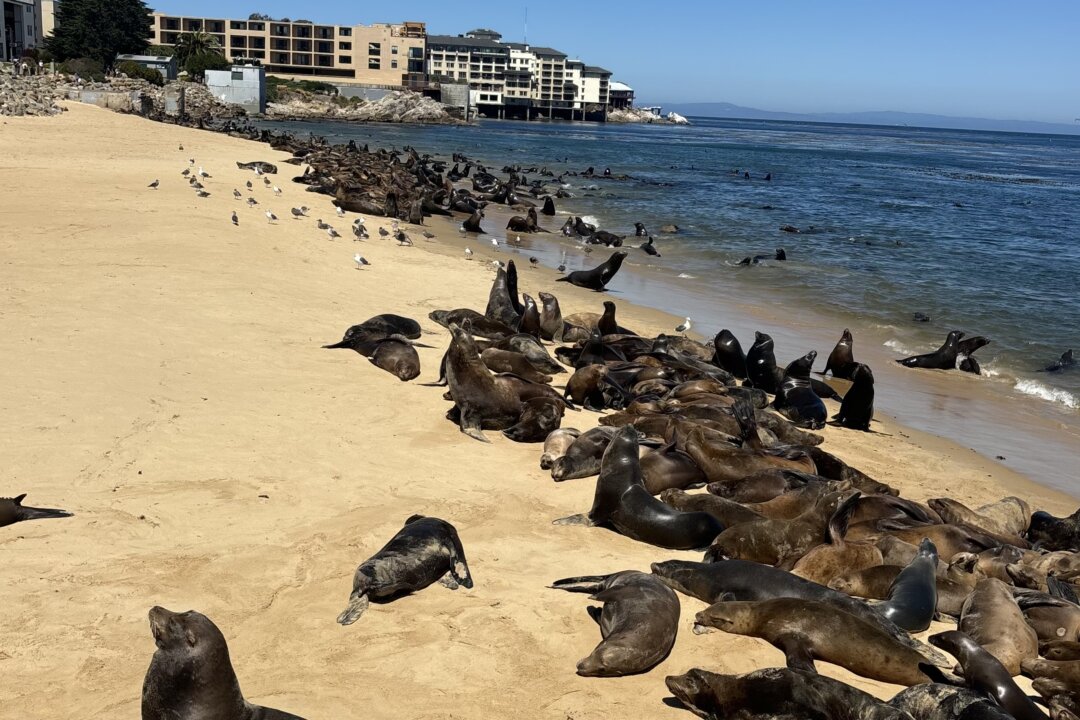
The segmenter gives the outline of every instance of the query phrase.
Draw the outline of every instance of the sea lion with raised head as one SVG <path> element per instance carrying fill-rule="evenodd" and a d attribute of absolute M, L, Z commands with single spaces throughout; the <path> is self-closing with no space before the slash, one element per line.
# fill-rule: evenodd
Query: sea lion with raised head
<path fill-rule="evenodd" d="M 676 638 L 681 605 L 675 592 L 653 575 L 636 571 L 625 571 L 605 576 L 575 577 L 555 581 L 551 587 L 572 592 L 590 593 L 589 599 L 604 603 L 602 608 L 588 607 L 589 615 L 598 623 L 603 639 L 590 655 L 577 663 L 577 674 L 589 677 L 616 677 L 646 672 L 664 660 L 670 652 Z"/>
<path fill-rule="evenodd" d="M 446 360 L 446 374 L 450 395 L 454 402 L 461 431 L 477 440 L 489 442 L 483 434 L 484 429 L 504 430 L 516 424 L 521 414 L 522 404 L 516 389 L 502 378 L 497 377 L 484 365 L 472 336 L 455 323 L 450 328 L 452 338 Z"/>
<path fill-rule="evenodd" d="M 942 677 L 941 673 L 918 652 L 894 639 L 877 624 L 868 622 L 826 603 L 790 598 L 776 598 L 771 600 L 719 602 L 696 615 L 694 623 L 730 633 L 757 637 L 771 643 L 785 654 L 790 669 L 816 673 L 814 661 L 819 660 L 839 665 L 862 677 L 903 685 L 913 685 L 932 681 Z"/>
<path fill-rule="evenodd" d="M 548 216 L 553 216 L 556 214 L 556 210 L 554 202 L 552 196 L 548 196 L 544 198 L 544 202 L 542 208 L 540 212 Z"/>
<path fill-rule="evenodd" d="M 822 374 L 832 373 L 833 377 L 843 379 L 851 379 L 851 372 L 856 364 L 853 357 L 853 338 L 849 329 L 845 328 L 840 339 L 830 354 Z"/>
<path fill-rule="evenodd" d="M 438 518 L 413 515 L 386 545 L 374 555 L 359 565 L 354 575 L 352 590 L 347 608 L 336 619 L 342 626 L 354 623 L 368 607 L 370 600 L 387 601 L 425 588 L 438 581 L 454 591 L 460 586 L 472 588 L 473 582 L 456 528 L 450 523 Z"/>
<path fill-rule="evenodd" d="M 1020 674 L 1022 660 L 1038 658 L 1038 638 L 1036 632 L 1027 623 L 1008 585 L 994 578 L 984 578 L 979 581 L 963 606 L 958 629 L 984 648 L 1001 662 L 1012 676 Z"/>
<path fill-rule="evenodd" d="M 12 498 L 0 498 L 0 528 L 17 522 L 41 519 L 72 517 L 74 515 L 66 510 L 43 508 L 37 508 L 22 505 L 22 501 L 26 497 L 25 493 Z"/>
<path fill-rule="evenodd" d="M 755 332 L 755 340 L 746 355 L 746 371 L 751 387 L 759 388 L 771 394 L 775 394 L 779 383 L 779 373 L 774 352 L 774 341 L 769 335 L 759 332 Z"/>
<path fill-rule="evenodd" d="M 841 426 L 856 430 L 869 431 L 871 422 L 873 418 L 875 393 L 873 372 L 870 367 L 862 363 L 854 363 L 854 367 L 850 369 L 850 377 L 852 385 L 844 396 L 839 411 L 834 418 Z"/>
<path fill-rule="evenodd" d="M 539 292 L 538 296 L 541 303 L 540 322 L 541 338 L 548 341 L 561 342 L 563 337 L 564 325 L 558 300 L 554 295 L 544 292 Z"/>
<path fill-rule="evenodd" d="M 580 435 L 580 431 L 574 428 L 561 428 L 550 433 L 544 442 L 544 448 L 540 460 L 540 468 L 546 470 L 551 468 L 556 460 L 564 455 L 567 450 Z"/>
<path fill-rule="evenodd" d="M 959 341 L 965 334 L 960 331 L 951 331 L 943 345 L 936 351 L 932 353 L 910 357 L 898 360 L 897 362 L 907 367 L 935 369 L 955 369 L 958 352 Z"/>
<path fill-rule="evenodd" d="M 714 350 L 713 363 L 730 373 L 738 380 L 745 380 L 747 376 L 747 367 L 746 356 L 737 338 L 728 329 L 723 329 L 714 337 Z"/>
<path fill-rule="evenodd" d="M 888 598 L 893 583 L 905 566 L 884 564 L 857 570 L 852 570 L 841 573 L 831 579 L 828 584 L 829 587 L 849 595 L 869 599 L 884 600 Z M 957 581 L 953 572 L 947 571 L 946 577 L 936 577 L 937 612 L 959 619 L 963 605 L 972 589 L 968 584 Z"/>
<path fill-rule="evenodd" d="M 540 339 L 543 335 L 541 327 L 541 317 L 538 306 L 532 297 L 527 294 L 523 294 L 524 306 L 524 311 L 521 316 L 520 322 L 518 328 L 519 333 L 524 333 Z"/>
<path fill-rule="evenodd" d="M 937 607 L 937 586 L 936 575 L 938 560 L 936 548 L 929 539 L 923 539 L 919 546 L 918 554 L 897 576 L 890 585 L 887 600 L 874 608 L 880 613 L 898 626 L 910 632 L 921 632 L 927 629 L 934 617 Z"/>
<path fill-rule="evenodd" d="M 1041 712 L 1013 680 L 1011 675 L 1001 662 L 967 635 L 959 631 L 948 631 L 932 635 L 929 639 L 930 643 L 954 656 L 959 664 L 959 672 L 971 689 L 984 693 L 993 699 L 1016 720 L 1047 720 L 1047 716 Z"/>
<path fill-rule="evenodd" d="M 480 224 L 484 214 L 483 210 L 476 209 L 469 218 L 466 219 L 462 224 L 462 228 L 467 232 L 479 234 L 483 234 L 484 230 Z"/>
<path fill-rule="evenodd" d="M 141 720 L 304 720 L 298 716 L 274 709 L 251 704 L 244 699 L 230 657 L 226 641 L 218 627 L 206 616 L 195 611 L 176 613 L 157 606 L 149 611 L 150 626 L 157 647 L 143 683 L 141 702 Z"/>
<path fill-rule="evenodd" d="M 511 260 L 506 268 L 499 266 L 489 294 L 489 299 L 484 313 L 485 317 L 503 324 L 509 327 L 517 329 L 522 319 L 521 315 L 516 309 L 511 295 L 509 275 L 512 271 L 516 277 L 516 268 Z"/>
<path fill-rule="evenodd" d="M 604 291 L 620 268 L 627 255 L 625 251 L 616 251 L 605 262 L 598 266 L 589 270 L 575 271 L 557 279 L 556 281 L 568 282 L 576 286 L 597 291 Z"/>
<path fill-rule="evenodd" d="M 823 428 L 827 419 L 827 411 L 822 400 L 812 388 L 809 375 L 817 353 L 812 350 L 806 355 L 791 362 L 785 369 L 781 383 L 777 389 L 774 407 L 797 426 L 814 430 Z"/>

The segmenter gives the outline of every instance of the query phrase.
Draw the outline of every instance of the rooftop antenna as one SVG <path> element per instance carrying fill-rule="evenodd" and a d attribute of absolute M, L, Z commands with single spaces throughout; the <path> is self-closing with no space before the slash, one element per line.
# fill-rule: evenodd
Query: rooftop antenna
<path fill-rule="evenodd" d="M 524 11 L 524 30 L 523 41 L 527 51 L 528 48 L 527 32 L 528 16 L 528 10 L 526 5 Z"/>

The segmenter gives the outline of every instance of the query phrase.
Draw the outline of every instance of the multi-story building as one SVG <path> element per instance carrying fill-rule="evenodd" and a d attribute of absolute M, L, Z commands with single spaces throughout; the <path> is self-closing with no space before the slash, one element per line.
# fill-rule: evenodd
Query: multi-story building
<path fill-rule="evenodd" d="M 205 31 L 216 39 L 227 59 L 235 63 L 245 60 L 258 60 L 269 74 L 294 79 L 318 80 L 338 84 L 351 84 L 399 88 L 418 85 L 423 81 L 426 36 L 425 23 L 415 22 L 346 26 L 317 24 L 300 21 L 241 20 L 179 16 L 155 13 L 152 43 L 167 46 L 175 45 L 182 33 Z"/>
<path fill-rule="evenodd" d="M 609 104 L 612 109 L 627 109 L 633 106 L 635 97 L 634 90 L 628 85 L 621 82 L 615 81 L 610 84 L 609 99 Z"/>
<path fill-rule="evenodd" d="M 470 87 L 470 105 L 484 116 L 503 118 L 504 100 L 506 89 L 506 73 L 510 63 L 510 48 L 500 42 L 501 36 L 493 31 L 480 29 L 458 36 L 431 35 L 427 37 L 427 72 L 429 80 L 436 82 L 467 83 Z"/>
<path fill-rule="evenodd" d="M 39 40 L 37 14 L 35 0 L 0 0 L 0 60 L 10 60 L 22 57 L 26 51 L 37 46 Z"/>

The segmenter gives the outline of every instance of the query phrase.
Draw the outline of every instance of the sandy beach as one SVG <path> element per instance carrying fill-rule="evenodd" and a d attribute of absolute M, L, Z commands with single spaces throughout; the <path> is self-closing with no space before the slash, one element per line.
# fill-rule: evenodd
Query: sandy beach
<path fill-rule="evenodd" d="M 461 257 L 462 240 L 442 222 L 436 240 L 407 248 L 377 237 L 378 218 L 368 218 L 372 240 L 355 244 L 325 196 L 308 193 L 288 179 L 299 170 L 263 144 L 155 123 L 76 104 L 60 117 L 7 119 L 0 127 L 0 294 L 0 374 L 7 431 L 0 437 L 0 497 L 28 493 L 26 504 L 69 509 L 76 517 L 0 527 L 0 715 L 23 718 L 138 718 L 141 684 L 155 646 L 146 617 L 150 606 L 202 611 L 222 628 L 246 698 L 309 718 L 690 718 L 686 710 L 665 705 L 664 676 L 699 666 L 722 673 L 782 665 L 783 655 L 763 641 L 720 633 L 697 636 L 689 631 L 701 603 L 683 596 L 680 634 L 671 656 L 648 674 L 618 679 L 580 678 L 573 667 L 600 639 L 583 597 L 545 588 L 556 578 L 647 567 L 664 558 L 700 559 L 700 553 L 661 550 L 601 529 L 551 526 L 552 519 L 589 509 L 594 479 L 555 483 L 538 465 L 541 446 L 516 444 L 492 432 L 492 445 L 477 444 L 444 418 L 443 390 L 419 385 L 435 380 L 449 334 L 427 318 L 435 308 L 484 307 L 493 273 L 491 247 L 474 245 L 475 261 Z M 1075 511 L 1075 501 L 964 448 L 884 420 L 876 435 L 826 428 L 824 448 L 915 501 L 945 495 L 978 505 L 1013 493 L 1058 516 Z M 347 602 L 354 570 L 416 513 L 440 516 L 457 526 L 477 585 L 452 592 L 437 586 L 390 604 L 375 605 L 353 626 L 333 622 Z M 322 350 L 349 326 L 386 312 L 414 317 L 424 327 L 421 378 L 404 384 L 352 352 Z M 604 296 L 554 282 L 554 273 L 519 262 L 522 291 L 557 293 L 564 313 L 600 311 Z M 276 161 L 281 197 L 256 182 L 256 208 L 234 201 L 232 191 L 254 177 L 235 162 Z M 669 331 L 679 319 L 620 302 L 620 321 L 647 334 Z M 819 662 L 821 671 L 886 698 L 900 690 Z M 192 157 L 209 172 L 209 198 L 197 199 L 180 174 Z M 591 428 L 598 415 L 569 411 L 563 427 Z M 332 242 L 314 226 L 321 216 L 347 236 Z M 292 220 L 289 207 L 310 205 L 311 220 Z M 359 272 L 350 258 L 359 250 L 372 264 Z M 282 219 L 271 225 L 262 213 L 269 208 Z"/>

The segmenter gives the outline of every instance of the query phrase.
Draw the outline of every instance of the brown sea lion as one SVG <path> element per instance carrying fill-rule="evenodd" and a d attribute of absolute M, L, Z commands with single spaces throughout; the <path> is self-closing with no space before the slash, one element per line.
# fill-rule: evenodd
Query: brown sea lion
<path fill-rule="evenodd" d="M 561 399 L 541 396 L 524 401 L 521 415 L 515 425 L 503 431 L 503 435 L 516 442 L 529 443 L 543 442 L 551 433 L 559 428 L 567 405 Z"/>
<path fill-rule="evenodd" d="M 851 379 L 852 372 L 857 364 L 854 360 L 852 351 L 853 339 L 851 332 L 845 328 L 840 339 L 829 356 L 823 374 L 832 373 L 833 377 L 843 379 Z"/>
<path fill-rule="evenodd" d="M 720 483 L 710 484 L 707 488 L 709 492 L 740 503 L 761 503 L 774 499 L 790 491 L 801 488 L 813 481 L 825 481 L 818 476 L 789 470 L 774 469 L 757 472 L 730 483 Z"/>
<path fill-rule="evenodd" d="M 850 486 L 845 483 L 836 483 L 829 481 L 810 483 L 761 503 L 744 503 L 747 507 L 767 518 L 778 520 L 792 520 L 814 505 L 827 493 L 843 490 L 850 490 Z"/>
<path fill-rule="evenodd" d="M 644 484 L 650 494 L 657 495 L 668 489 L 684 489 L 703 485 L 706 477 L 689 456 L 675 448 L 675 443 L 670 442 L 646 454 L 640 459 Z"/>
<path fill-rule="evenodd" d="M 518 332 L 528 334 L 538 338 L 542 338 L 541 319 L 540 313 L 536 303 L 531 296 L 527 294 L 523 294 L 524 308 L 518 327 Z"/>
<path fill-rule="evenodd" d="M 561 428 L 550 433 L 544 442 L 544 449 L 540 459 L 540 468 L 546 470 L 551 468 L 556 460 L 564 455 L 566 451 L 580 435 L 580 431 L 574 428 Z"/>
<path fill-rule="evenodd" d="M 540 318 L 541 338 L 548 341 L 561 342 L 563 338 L 564 324 L 558 300 L 554 295 L 546 292 L 538 292 L 541 307 Z"/>
<path fill-rule="evenodd" d="M 662 501 L 681 511 L 694 511 L 705 512 L 713 516 L 726 528 L 744 523 L 762 520 L 762 516 L 746 508 L 738 503 L 706 493 L 687 493 L 680 489 L 673 488 L 662 491 L 659 495 Z"/>
<path fill-rule="evenodd" d="M 482 361 L 471 334 L 455 324 L 450 324 L 452 339 L 447 355 L 446 371 L 449 390 L 457 411 L 459 425 L 462 432 L 480 441 L 489 442 L 483 434 L 482 429 L 503 430 L 513 426 L 521 415 L 521 400 L 514 387 L 503 379 L 495 377 Z"/>
<path fill-rule="evenodd" d="M 555 459 L 551 469 L 552 478 L 556 481 L 561 481 L 588 477 L 600 473 L 603 454 L 618 428 L 603 426 L 599 426 L 583 433 L 570 445 L 562 456 Z"/>
<path fill-rule="evenodd" d="M 883 561 L 880 549 L 875 545 L 867 541 L 855 542 L 846 542 L 844 538 L 850 517 L 859 499 L 859 495 L 855 494 L 838 509 L 829 520 L 827 528 L 828 542 L 813 548 L 799 559 L 792 568 L 792 573 L 803 578 L 828 586 L 831 580 L 842 573 L 854 571 L 881 565 Z"/>
<path fill-rule="evenodd" d="M 1071 661 L 1080 660 L 1080 641 L 1053 640 L 1045 643 L 1040 643 L 1039 653 L 1047 660 L 1064 661 Z"/>
<path fill-rule="evenodd" d="M 1036 633 L 1040 644 L 1052 641 L 1080 641 L 1080 607 L 1076 603 L 1041 592 L 1029 592 L 1016 595 L 1017 602 L 1028 624 Z"/>
<path fill-rule="evenodd" d="M 420 375 L 420 360 L 417 352 L 411 343 L 403 340 L 398 336 L 393 336 L 378 342 L 369 360 L 374 365 L 405 381 L 413 380 Z"/>
<path fill-rule="evenodd" d="M 516 375 L 530 382 L 545 384 L 551 383 L 552 378 L 537 371 L 525 356 L 519 353 L 493 348 L 488 348 L 481 353 L 480 357 L 484 365 L 494 373 L 508 373 Z"/>
<path fill-rule="evenodd" d="M 991 536 L 1003 543 L 1026 547 L 1028 543 L 1019 536 L 1026 528 L 1030 513 L 1027 503 L 1017 498 L 1006 498 L 993 506 L 994 515 L 983 515 L 950 498 L 936 498 L 928 500 L 928 504 L 945 523 L 967 526 Z M 1008 514 L 1012 514 L 1013 518 L 1007 518 Z M 1019 527 L 1018 531 L 1012 530 Z"/>
<path fill-rule="evenodd" d="M 1027 623 L 1008 585 L 994 578 L 981 579 L 963 606 L 958 628 L 1000 661 L 1012 676 L 1019 675 L 1021 661 L 1038 657 L 1038 638 L 1035 632 Z"/>
<path fill-rule="evenodd" d="M 609 387 L 605 380 L 609 372 L 607 365 L 595 363 L 577 368 L 574 373 L 566 383 L 564 397 L 576 404 L 591 410 L 603 410 L 607 404 L 605 392 Z"/>
<path fill-rule="evenodd" d="M 829 587 L 853 596 L 869 599 L 885 600 L 893 583 L 904 567 L 895 565 L 879 565 L 877 566 L 842 573 L 836 576 L 828 583 Z M 959 619 L 963 604 L 971 590 L 967 587 L 950 579 L 936 577 L 937 612 Z"/>

